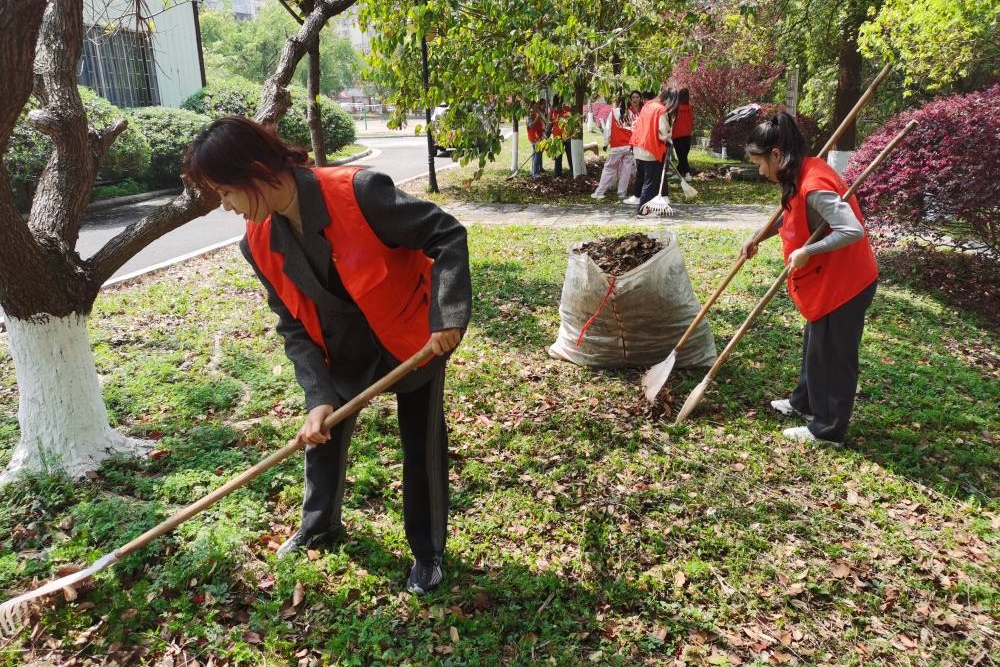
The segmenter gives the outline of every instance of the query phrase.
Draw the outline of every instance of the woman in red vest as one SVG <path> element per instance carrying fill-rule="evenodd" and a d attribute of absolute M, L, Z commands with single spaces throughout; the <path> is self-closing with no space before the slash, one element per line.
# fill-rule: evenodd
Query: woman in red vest
<path fill-rule="evenodd" d="M 570 177 L 573 175 L 573 171 L 570 136 L 564 136 L 564 131 L 560 121 L 570 117 L 572 113 L 571 107 L 563 103 L 561 96 L 556 95 L 553 99 L 550 117 L 551 136 L 556 137 L 561 139 L 563 144 L 563 153 L 554 158 L 554 175 L 558 177 L 563 175 L 562 162 L 563 154 L 566 158 Z"/>
<path fill-rule="evenodd" d="M 301 526 L 278 550 L 279 557 L 342 538 L 345 529 L 341 521 L 349 443 L 356 419 L 348 418 L 328 431 L 322 428 L 324 418 L 430 341 L 437 357 L 394 386 L 403 452 L 403 511 L 406 536 L 415 559 L 406 588 L 417 595 L 436 588 L 444 577 L 441 565 L 447 531 L 448 491 L 448 456 L 443 394 L 446 358 L 459 344 L 471 314 L 471 286 L 465 228 L 434 204 L 415 199 L 396 189 L 388 176 L 354 167 L 309 168 L 305 152 L 284 144 L 271 129 L 244 118 L 228 117 L 213 122 L 197 136 L 186 154 L 184 171 L 198 187 L 216 191 L 224 208 L 246 216 L 248 230 L 239 247 L 263 284 L 288 356 L 304 393 L 308 414 L 297 436 L 308 444 L 305 455 L 305 486 Z"/>
<path fill-rule="evenodd" d="M 627 196 L 628 186 L 635 168 L 635 163 L 629 142 L 632 134 L 632 127 L 637 117 L 629 105 L 629 98 L 623 95 L 619 100 L 619 106 L 611 110 L 604 122 L 605 143 L 610 147 L 597 188 L 591 196 L 595 199 L 603 199 L 612 182 L 617 181 L 618 200 L 624 200 Z"/>
<path fill-rule="evenodd" d="M 537 144 L 544 139 L 546 126 L 545 103 L 542 99 L 531 103 L 526 123 L 526 127 L 528 139 L 532 146 L 532 155 L 531 178 L 539 178 L 543 172 L 542 153 L 538 148 Z"/>
<path fill-rule="evenodd" d="M 678 162 L 677 167 L 680 174 L 687 180 L 691 180 L 690 166 L 688 162 L 688 156 L 690 151 L 693 128 L 693 115 L 689 97 L 689 89 L 681 88 L 678 92 L 678 103 L 676 120 L 673 125 L 671 133 L 674 149 L 677 155 Z"/>
<path fill-rule="evenodd" d="M 678 99 L 677 91 L 673 88 L 664 87 L 656 98 L 644 104 L 634 125 L 630 142 L 636 162 L 636 178 L 642 185 L 638 203 L 639 210 L 647 202 L 657 196 L 671 133 L 671 126 L 674 120 Z M 642 219 L 656 214 L 637 214 Z"/>
<path fill-rule="evenodd" d="M 843 444 L 852 413 L 858 381 L 859 351 L 866 313 L 876 292 L 878 269 L 855 196 L 845 203 L 841 198 L 848 188 L 836 172 L 822 159 L 806 156 L 805 142 L 793 118 L 784 111 L 753 129 L 746 151 L 764 178 L 781 185 L 783 214 L 777 225 L 780 233 L 786 263 L 791 266 L 788 282 L 789 295 L 806 320 L 799 382 L 789 398 L 771 401 L 772 407 L 784 415 L 805 417 L 807 425 L 784 429 L 783 434 L 792 440 Z M 825 221 L 830 229 L 819 240 L 807 245 L 807 239 Z M 740 251 L 748 259 L 755 255 L 758 240 L 750 239 Z"/>

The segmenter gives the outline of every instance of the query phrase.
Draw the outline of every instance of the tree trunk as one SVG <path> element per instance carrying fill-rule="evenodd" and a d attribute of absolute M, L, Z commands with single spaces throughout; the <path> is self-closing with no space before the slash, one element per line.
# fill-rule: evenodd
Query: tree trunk
<path fill-rule="evenodd" d="M 851 0 L 846 8 L 847 12 L 840 29 L 837 58 L 838 68 L 838 76 L 832 127 L 838 127 L 853 107 L 861 93 L 862 61 L 857 42 L 859 30 L 866 17 L 866 4 L 855 0 Z M 856 123 L 852 121 L 835 144 L 834 149 L 840 151 L 850 151 L 856 148 Z"/>
<path fill-rule="evenodd" d="M 308 121 L 313 149 L 314 161 L 317 166 L 327 166 L 325 143 L 323 135 L 321 111 L 319 106 L 320 84 L 320 43 L 318 37 L 311 42 L 308 52 L 309 66 L 307 88 L 309 99 L 308 108 Z"/>
<path fill-rule="evenodd" d="M 33 88 L 42 106 L 29 114 L 28 123 L 52 139 L 53 151 L 40 179 L 27 223 L 13 206 L 6 169 L 0 166 L 0 306 L 5 312 L 12 356 L 18 378 L 20 441 L 6 470 L 0 476 L 0 484 L 12 480 L 20 470 L 63 471 L 75 478 L 97 467 L 100 461 L 116 453 L 138 454 L 149 447 L 144 441 L 127 438 L 110 428 L 86 329 L 86 321 L 101 285 L 129 259 L 156 238 L 218 207 L 218 196 L 189 189 L 167 204 L 126 228 L 86 261 L 75 250 L 84 212 L 105 152 L 126 125 L 122 119 L 105 128 L 89 128 L 78 92 L 75 72 L 83 37 L 83 0 L 0 0 L 0 63 L 3 67 L 4 95 L 0 97 L 0 153 L 6 150 L 13 128 Z M 277 73 L 263 86 L 261 120 L 277 124 L 288 105 L 287 84 L 296 65 L 328 19 L 353 4 L 356 0 L 316 0 L 316 7 L 297 34 L 287 40 Z"/>
<path fill-rule="evenodd" d="M 124 437 L 110 427 L 86 328 L 87 316 L 76 314 L 63 317 L 36 317 L 30 321 L 8 316 L 7 321 L 11 354 L 17 375 L 19 394 L 18 418 L 22 435 L 10 463 L 0 475 L 0 484 L 11 481 L 22 471 L 62 472 L 75 479 L 99 467 L 101 461 L 116 454 L 138 455 L 152 448 L 151 442 Z"/>

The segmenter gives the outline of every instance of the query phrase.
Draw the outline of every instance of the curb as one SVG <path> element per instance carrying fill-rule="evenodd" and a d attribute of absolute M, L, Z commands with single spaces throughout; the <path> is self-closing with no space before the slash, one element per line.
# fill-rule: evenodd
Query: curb
<path fill-rule="evenodd" d="M 366 148 L 365 150 L 350 156 L 327 163 L 331 166 L 338 166 L 344 164 L 369 156 L 372 152 L 372 148 Z"/>
<path fill-rule="evenodd" d="M 175 188 L 166 189 L 95 201 L 91 203 L 86 207 L 85 212 L 90 213 L 97 212 L 124 205 L 141 202 L 167 195 L 176 195 L 184 190 Z"/>

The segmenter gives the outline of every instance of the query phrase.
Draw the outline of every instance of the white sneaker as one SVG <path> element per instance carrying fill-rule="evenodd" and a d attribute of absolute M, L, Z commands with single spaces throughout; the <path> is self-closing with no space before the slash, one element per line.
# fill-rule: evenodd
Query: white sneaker
<path fill-rule="evenodd" d="M 806 443 L 818 443 L 830 445 L 836 447 L 843 447 L 843 442 L 832 441 L 821 439 L 816 436 L 805 426 L 786 428 L 782 432 L 783 436 L 790 440 Z"/>
<path fill-rule="evenodd" d="M 692 179 L 692 174 L 689 172 L 684 175 L 684 177 L 685 181 L 690 182 Z"/>
<path fill-rule="evenodd" d="M 595 192 L 590 195 L 592 199 L 603 199 L 605 195 L 601 193 Z"/>
<path fill-rule="evenodd" d="M 639 198 L 634 195 L 622 200 L 622 204 L 627 205 L 637 205 L 641 202 Z"/>
<path fill-rule="evenodd" d="M 777 399 L 770 402 L 771 407 L 780 413 L 787 416 L 802 416 L 808 421 L 812 420 L 813 416 L 801 412 L 793 407 L 788 399 Z"/>

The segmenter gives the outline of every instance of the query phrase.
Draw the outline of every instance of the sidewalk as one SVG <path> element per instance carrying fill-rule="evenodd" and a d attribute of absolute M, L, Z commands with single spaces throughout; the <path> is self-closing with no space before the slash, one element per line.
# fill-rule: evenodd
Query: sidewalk
<path fill-rule="evenodd" d="M 674 204 L 675 215 L 640 220 L 635 217 L 635 207 L 606 203 L 568 205 L 528 204 L 496 204 L 456 203 L 442 204 L 444 209 L 465 225 L 477 224 L 490 226 L 521 225 L 554 228 L 600 226 L 635 226 L 647 228 L 686 225 L 693 226 L 756 229 L 766 222 L 773 211 L 773 207 L 762 205 L 708 205 Z"/>

